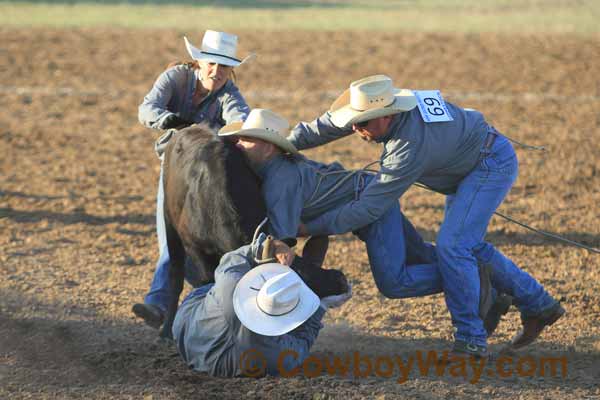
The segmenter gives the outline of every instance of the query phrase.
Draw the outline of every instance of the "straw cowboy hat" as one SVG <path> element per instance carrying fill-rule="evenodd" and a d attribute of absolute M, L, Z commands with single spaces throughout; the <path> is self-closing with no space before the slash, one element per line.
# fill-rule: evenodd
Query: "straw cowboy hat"
<path fill-rule="evenodd" d="M 236 35 L 218 31 L 207 30 L 204 35 L 200 49 L 193 46 L 184 35 L 184 39 L 187 50 L 192 59 L 202 61 L 213 62 L 224 65 L 235 67 L 253 58 L 254 54 L 248 56 L 242 60 L 238 59 L 236 55 L 238 38 Z"/>
<path fill-rule="evenodd" d="M 252 269 L 243 276 L 237 284 L 233 294 L 233 304 L 235 313 L 243 325 L 250 330 L 258 334 L 268 336 L 278 336 L 287 333 L 301 325 L 316 311 L 320 304 L 319 298 L 302 280 L 291 268 L 277 263 L 270 263 L 260 265 Z"/>
<path fill-rule="evenodd" d="M 236 122 L 226 125 L 218 131 L 218 136 L 233 136 L 233 135 L 250 137 L 260 139 L 274 144 L 286 152 L 294 154 L 300 154 L 295 146 L 284 137 L 288 133 L 289 125 L 287 120 L 272 111 L 263 109 L 252 109 L 245 122 Z"/>
<path fill-rule="evenodd" d="M 393 88 L 392 79 L 384 75 L 374 75 L 352 82 L 349 89 L 345 90 L 334 102 L 330 108 L 331 121 L 338 127 L 343 127 L 381 117 L 411 110 L 417 105 L 417 101 L 411 90 Z"/>

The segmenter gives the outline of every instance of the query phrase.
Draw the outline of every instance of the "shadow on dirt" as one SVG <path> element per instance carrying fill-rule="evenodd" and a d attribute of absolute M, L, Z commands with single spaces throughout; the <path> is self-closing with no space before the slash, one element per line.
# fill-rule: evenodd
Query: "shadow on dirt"
<path fill-rule="evenodd" d="M 30 385 L 33 376 L 52 387 L 69 387 L 73 385 L 98 385 L 117 384 L 140 385 L 165 385 L 177 392 L 186 393 L 204 389 L 202 385 L 211 380 L 212 392 L 220 390 L 233 380 L 215 378 L 189 370 L 181 361 L 174 345 L 157 340 L 156 332 L 136 323 L 119 320 L 104 320 L 97 318 L 82 320 L 54 320 L 51 315 L 61 307 L 50 304 L 38 304 L 38 308 L 48 310 L 45 317 L 17 317 L 4 313 L 0 314 L 0 357 L 10 365 L 10 371 L 1 373 L 13 385 Z M 416 340 L 368 335 L 347 325 L 331 324 L 322 331 L 310 357 L 301 369 L 294 372 L 286 371 L 291 378 L 266 378 L 267 382 L 281 383 L 311 387 L 313 378 L 329 386 L 360 386 L 362 391 L 374 384 L 391 385 L 413 381 L 445 382 L 453 384 L 483 382 L 497 388 L 517 386 L 523 388 L 528 387 L 587 388 L 600 374 L 596 369 L 600 354 L 548 348 L 548 344 L 542 343 L 518 354 L 504 354 L 509 358 L 499 365 L 493 360 L 484 365 L 467 362 L 462 368 L 452 364 L 441 368 L 431 355 L 443 358 L 452 343 L 437 339 Z M 31 304 L 37 300 L 21 297 L 15 292 L 9 294 L 13 304 Z M 254 386 L 257 380 L 237 377 L 236 384 Z M 86 311 L 70 317 L 90 316 Z M 223 386 L 214 386 L 214 382 L 223 382 Z"/>
<path fill-rule="evenodd" d="M 70 213 L 65 213 L 43 210 L 36 211 L 18 210 L 8 207 L 5 208 L 0 208 L 0 218 L 7 218 L 16 223 L 25 223 L 34 222 L 42 220 L 47 220 L 51 222 L 59 222 L 68 225 L 82 223 L 90 225 L 105 225 L 114 223 L 125 224 L 155 225 L 155 216 L 151 214 L 132 214 L 112 216 L 100 216 L 89 214 L 84 211 L 74 211 Z"/>
<path fill-rule="evenodd" d="M 72 199 L 77 199 L 84 198 L 84 196 L 86 200 L 107 200 L 120 202 L 125 203 L 136 201 L 143 201 L 143 196 L 136 195 L 132 196 L 104 196 L 92 197 L 73 194 L 57 196 L 50 195 L 36 194 L 14 191 L 0 190 L 0 197 L 4 196 L 20 198 L 30 200 L 45 200 L 49 201 L 53 200 Z"/>

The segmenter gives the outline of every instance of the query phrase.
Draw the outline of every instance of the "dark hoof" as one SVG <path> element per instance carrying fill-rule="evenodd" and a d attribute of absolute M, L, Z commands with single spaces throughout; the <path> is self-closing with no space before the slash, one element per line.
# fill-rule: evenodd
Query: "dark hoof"
<path fill-rule="evenodd" d="M 315 288 L 313 290 L 320 298 L 347 293 L 350 288 L 346 277 L 341 271 L 333 269 L 321 269 L 317 282 L 314 283 Z"/>
<path fill-rule="evenodd" d="M 144 320 L 145 324 L 155 329 L 159 329 L 163 323 L 164 319 L 164 313 L 157 307 L 153 305 L 148 304 L 136 303 L 132 308 L 132 312 L 138 317 Z"/>
<path fill-rule="evenodd" d="M 164 324 L 160 330 L 159 335 L 162 339 L 170 340 L 172 341 L 173 340 L 172 331 L 172 325 L 168 324 Z"/>
<path fill-rule="evenodd" d="M 488 337 L 492 336 L 498 325 L 503 315 L 507 313 L 512 303 L 512 297 L 505 294 L 500 294 L 496 299 L 487 313 L 483 321 Z"/>
<path fill-rule="evenodd" d="M 332 269 L 325 269 L 317 268 L 300 256 L 296 256 L 291 266 L 292 269 L 299 274 L 299 275 L 307 285 L 314 292 L 321 298 L 329 296 L 342 294 L 348 292 L 349 286 L 346 277 L 341 271 Z"/>

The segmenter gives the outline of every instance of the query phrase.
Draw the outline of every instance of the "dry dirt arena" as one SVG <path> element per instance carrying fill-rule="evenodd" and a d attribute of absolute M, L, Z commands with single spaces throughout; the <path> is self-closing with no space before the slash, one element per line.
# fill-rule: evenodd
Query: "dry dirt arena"
<path fill-rule="evenodd" d="M 167 62 L 186 58 L 182 35 L 201 38 L 202 26 L 197 32 L 108 30 L 0 29 L 0 172 L 0 398 L 133 399 L 230 398 L 310 398 L 442 399 L 455 398 L 583 399 L 600 398 L 600 256 L 544 238 L 495 216 L 486 237 L 563 300 L 568 314 L 526 350 L 510 354 L 514 361 L 500 370 L 490 365 L 475 384 L 470 367 L 465 378 L 460 371 L 424 374 L 415 366 L 404 384 L 398 368 L 380 361 L 415 358 L 418 351 L 449 349 L 452 342 L 452 328 L 442 295 L 406 300 L 388 300 L 379 295 L 371 277 L 364 246 L 350 234 L 334 238 L 325 265 L 342 268 L 354 285 L 354 299 L 326 316 L 325 327 L 314 346 L 314 358 L 354 356 L 355 351 L 375 362 L 379 356 L 378 374 L 340 376 L 216 379 L 188 370 L 180 360 L 173 345 L 158 341 L 156 332 L 135 320 L 130 310 L 148 289 L 157 256 L 154 212 L 159 163 L 152 149 L 157 134 L 137 122 L 137 106 Z M 499 211 L 528 223 L 590 246 L 600 247 L 600 77 L 600 42 L 597 37 L 473 34 L 258 33 L 240 31 L 241 55 L 254 50 L 259 58 L 237 69 L 238 83 L 252 107 L 272 108 L 293 121 L 310 120 L 320 114 L 351 80 L 373 73 L 386 73 L 404 88 L 441 89 L 447 100 L 481 110 L 499 130 L 519 141 L 548 147 L 547 153 L 518 148 L 521 176 Z M 414 187 L 402 198 L 402 208 L 428 240 L 434 240 L 442 215 L 443 197 Z M 347 168 L 358 168 L 377 158 L 380 150 L 353 137 L 307 152 L 307 156 L 326 162 L 340 160 Z M 513 308 L 490 341 L 492 350 L 500 351 L 520 326 L 519 313 Z M 541 374 L 540 357 L 566 357 L 568 369 Z M 309 372 L 320 368 L 315 360 Z"/>

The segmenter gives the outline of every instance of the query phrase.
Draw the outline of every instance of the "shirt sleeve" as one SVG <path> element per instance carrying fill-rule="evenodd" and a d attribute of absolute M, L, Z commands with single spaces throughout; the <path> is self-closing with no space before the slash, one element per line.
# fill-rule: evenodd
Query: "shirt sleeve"
<path fill-rule="evenodd" d="M 340 234 L 356 230 L 373 222 L 382 216 L 423 173 L 424 165 L 422 158 L 417 157 L 416 152 L 407 141 L 384 157 L 379 172 L 367 186 L 358 199 L 328 212 L 312 220 L 305 225 L 309 234 L 313 235 L 328 234 Z"/>
<path fill-rule="evenodd" d="M 298 123 L 292 130 L 287 139 L 299 150 L 309 149 L 341 138 L 349 135 L 353 133 L 352 128 L 338 128 L 331 122 L 330 115 L 327 111 L 324 115 L 309 123 L 303 122 Z"/>
<path fill-rule="evenodd" d="M 232 90 L 228 94 L 224 99 L 222 106 L 222 118 L 225 124 L 229 124 L 233 122 L 245 121 L 250 111 L 250 108 L 246 102 L 244 98 L 237 87 L 233 86 Z"/>
<path fill-rule="evenodd" d="M 277 179 L 271 179 L 267 182 L 263 183 L 263 191 L 269 224 L 269 231 L 273 237 L 280 240 L 288 238 L 294 238 L 297 236 L 303 205 L 302 179 L 297 169 L 287 168 L 289 169 L 277 171 Z"/>
<path fill-rule="evenodd" d="M 254 257 L 257 253 L 259 247 L 264 239 L 264 236 L 256 243 L 244 246 L 225 254 L 220 260 L 219 265 L 215 271 L 215 281 L 214 292 L 217 300 L 221 306 L 223 314 L 228 320 L 235 318 L 235 314 L 233 306 L 233 293 L 238 282 L 248 271 L 256 265 Z"/>
<path fill-rule="evenodd" d="M 300 367 L 310 353 L 310 350 L 323 326 L 321 321 L 325 313 L 324 309 L 319 307 L 309 319 L 297 328 L 287 334 L 275 337 L 265 337 L 264 355 L 267 361 L 267 373 L 270 375 L 284 375 L 292 372 L 296 368 Z"/>
<path fill-rule="evenodd" d="M 176 86 L 175 77 L 176 73 L 174 69 L 169 69 L 161 74 L 157 79 L 149 93 L 144 98 L 143 102 L 138 108 L 138 118 L 141 124 L 147 127 L 155 129 L 163 129 L 162 123 L 167 116 L 173 114 L 166 108 L 174 94 Z"/>

